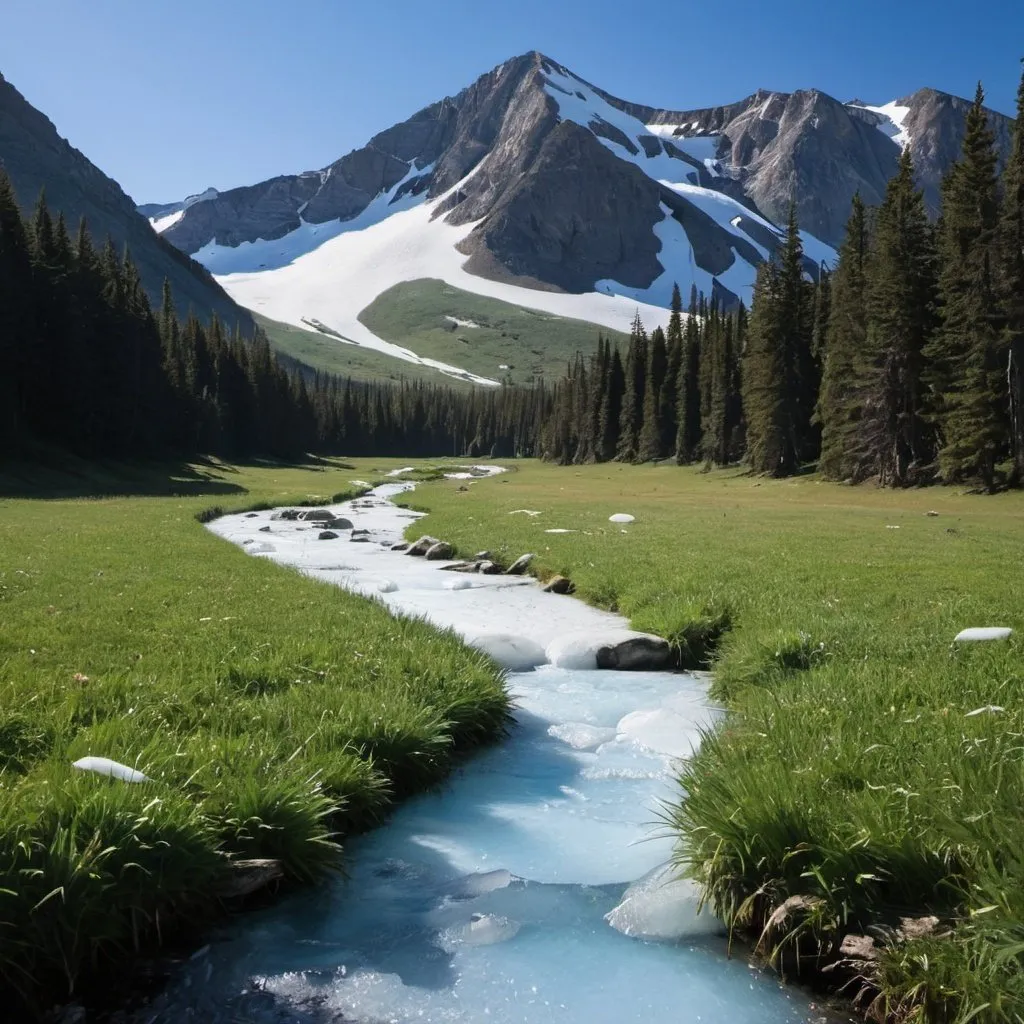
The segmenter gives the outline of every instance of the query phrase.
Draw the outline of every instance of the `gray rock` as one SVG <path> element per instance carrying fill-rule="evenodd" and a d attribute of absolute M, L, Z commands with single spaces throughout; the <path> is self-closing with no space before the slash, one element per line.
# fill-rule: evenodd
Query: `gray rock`
<path fill-rule="evenodd" d="M 258 516 L 258 512 L 248 512 L 250 513 L 246 513 L 246 518 L 253 518 Z"/>
<path fill-rule="evenodd" d="M 331 521 L 326 524 L 329 528 L 341 530 L 349 530 L 353 529 L 353 523 L 348 519 L 344 517 L 334 517 Z"/>
<path fill-rule="evenodd" d="M 463 572 L 476 572 L 476 563 L 467 561 L 457 561 L 442 567 L 442 571 Z"/>
<path fill-rule="evenodd" d="M 490 575 L 501 574 L 501 566 L 490 560 L 482 560 L 477 563 L 477 571 L 482 574 Z"/>
<path fill-rule="evenodd" d="M 311 523 L 326 523 L 330 522 L 334 519 L 334 515 L 328 509 L 322 508 L 312 508 L 299 513 L 298 519 Z"/>
<path fill-rule="evenodd" d="M 272 532 L 270 525 L 259 528 L 259 532 L 264 532 L 268 533 Z"/>
<path fill-rule="evenodd" d="M 407 551 L 410 546 L 408 542 L 400 542 L 391 545 L 390 550 L 397 552 Z"/>
<path fill-rule="evenodd" d="M 428 560 L 444 560 L 452 557 L 454 550 L 451 544 L 444 541 L 438 541 L 427 549 L 424 557 Z"/>
<path fill-rule="evenodd" d="M 263 858 L 230 861 L 230 876 L 219 886 L 218 895 L 224 898 L 235 898 L 251 894 L 284 877 L 283 866 L 280 860 Z"/>
<path fill-rule="evenodd" d="M 364 534 L 362 535 L 352 535 L 350 538 L 350 542 L 359 543 L 366 543 L 370 542 L 370 537 Z"/>
<path fill-rule="evenodd" d="M 525 573 L 528 566 L 535 556 L 531 553 L 527 553 L 522 555 L 511 564 L 505 572 L 509 575 L 521 575 Z"/>
<path fill-rule="evenodd" d="M 359 536 L 364 536 L 369 535 L 370 531 L 364 528 L 359 529 L 352 529 L 352 534 L 353 538 Z"/>
<path fill-rule="evenodd" d="M 486 560 L 491 558 L 491 552 L 486 550 L 478 552 L 474 555 L 474 560 L 481 561 Z"/>
<path fill-rule="evenodd" d="M 556 575 L 549 580 L 543 589 L 546 592 L 557 594 L 571 594 L 575 588 L 571 580 L 563 575 Z"/>
<path fill-rule="evenodd" d="M 318 540 L 324 541 L 325 540 L 332 540 L 338 538 L 338 534 L 332 531 L 328 530 L 323 530 L 318 535 Z"/>
<path fill-rule="evenodd" d="M 435 544 L 439 543 L 438 539 L 425 534 L 407 548 L 406 554 L 412 556 L 424 556 L 429 548 Z"/>
<path fill-rule="evenodd" d="M 271 520 L 295 521 L 299 520 L 300 512 L 296 509 L 284 509 L 271 515 Z"/>
<path fill-rule="evenodd" d="M 670 667 L 672 660 L 672 653 L 669 643 L 661 638 L 644 636 L 631 638 L 620 643 L 599 648 L 596 655 L 598 668 L 632 671 L 660 671 Z"/>

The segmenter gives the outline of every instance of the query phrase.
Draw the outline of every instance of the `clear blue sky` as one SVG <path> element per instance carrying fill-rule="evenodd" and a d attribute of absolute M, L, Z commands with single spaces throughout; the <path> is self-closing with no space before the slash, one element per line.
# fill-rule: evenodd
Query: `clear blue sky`
<path fill-rule="evenodd" d="M 475 77 L 512 56 L 537 48 L 613 94 L 658 106 L 688 108 L 732 102 L 761 87 L 784 90 L 815 86 L 839 98 L 884 102 L 927 85 L 969 97 L 980 77 L 993 108 L 1012 114 L 1024 45 L 1024 0 L 815 0 L 725 0 L 502 0 L 299 0 L 3 0 L 0 70 L 73 143 L 140 202 L 173 200 L 211 185 L 224 189 L 282 173 L 322 167 L 399 120 L 471 83 Z"/>

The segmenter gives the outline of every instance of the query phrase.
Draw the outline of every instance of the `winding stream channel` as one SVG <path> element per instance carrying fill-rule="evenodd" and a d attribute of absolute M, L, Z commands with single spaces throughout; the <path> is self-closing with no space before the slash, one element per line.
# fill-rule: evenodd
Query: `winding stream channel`
<path fill-rule="evenodd" d="M 270 512 L 222 517 L 209 528 L 249 551 L 383 601 L 396 612 L 423 616 L 497 652 L 512 669 L 543 661 L 532 670 L 510 672 L 509 685 L 517 700 L 516 725 L 507 741 L 464 764 L 442 790 L 407 802 L 380 829 L 346 843 L 349 878 L 292 896 L 263 911 L 242 915 L 192 959 L 138 1021 L 377 1022 L 505 1022 L 775 1024 L 821 1019 L 806 995 L 749 966 L 742 957 L 728 958 L 720 925 L 705 912 L 698 917 L 693 889 L 666 876 L 673 843 L 657 829 L 659 801 L 673 798 L 672 759 L 688 754 L 717 713 L 706 699 L 706 680 L 682 674 L 599 671 L 592 667 L 592 641 L 623 631 L 625 621 L 568 597 L 545 594 L 530 578 L 464 575 L 388 550 L 416 514 L 389 501 L 413 485 L 396 482 L 332 509 L 370 539 L 319 541 L 307 523 L 275 520 Z"/>

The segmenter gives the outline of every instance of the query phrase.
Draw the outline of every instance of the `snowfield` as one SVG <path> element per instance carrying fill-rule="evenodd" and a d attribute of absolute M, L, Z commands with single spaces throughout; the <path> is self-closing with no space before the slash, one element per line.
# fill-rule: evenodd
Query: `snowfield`
<path fill-rule="evenodd" d="M 878 129 L 903 149 L 907 147 L 911 141 L 910 133 L 905 126 L 905 120 L 910 111 L 909 106 L 902 106 L 895 100 L 880 106 L 875 106 L 856 104 L 848 104 L 880 115 L 885 119 L 877 125 Z"/>

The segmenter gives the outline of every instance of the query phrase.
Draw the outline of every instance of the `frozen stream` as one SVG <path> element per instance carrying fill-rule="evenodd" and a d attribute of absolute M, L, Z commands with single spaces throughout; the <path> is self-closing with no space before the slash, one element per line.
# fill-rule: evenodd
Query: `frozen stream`
<path fill-rule="evenodd" d="M 805 996 L 750 968 L 742 958 L 729 960 L 717 921 L 695 913 L 695 896 L 687 884 L 662 880 L 658 869 L 671 857 L 670 839 L 654 837 L 659 800 L 672 797 L 671 757 L 685 755 L 714 715 L 698 678 L 666 673 L 630 673 L 546 664 L 508 677 L 518 702 L 517 725 L 508 741 L 465 764 L 442 791 L 407 802 L 383 828 L 347 844 L 350 877 L 237 919 L 223 936 L 195 958 L 139 1021 L 394 1022 L 508 1022 L 774 1024 L 818 1019 Z M 411 486 L 396 482 L 332 510 L 370 532 L 368 541 L 318 540 L 319 527 L 272 518 L 272 512 L 224 517 L 209 528 L 253 553 L 381 599 L 397 612 L 423 615 L 474 640 L 485 634 L 515 634 L 514 657 L 545 649 L 571 666 L 587 664 L 585 639 L 623 630 L 625 621 L 566 597 L 543 594 L 532 580 L 464 575 L 388 550 L 414 515 L 387 501 Z M 449 590 L 455 580 L 473 584 L 469 589 Z"/>

